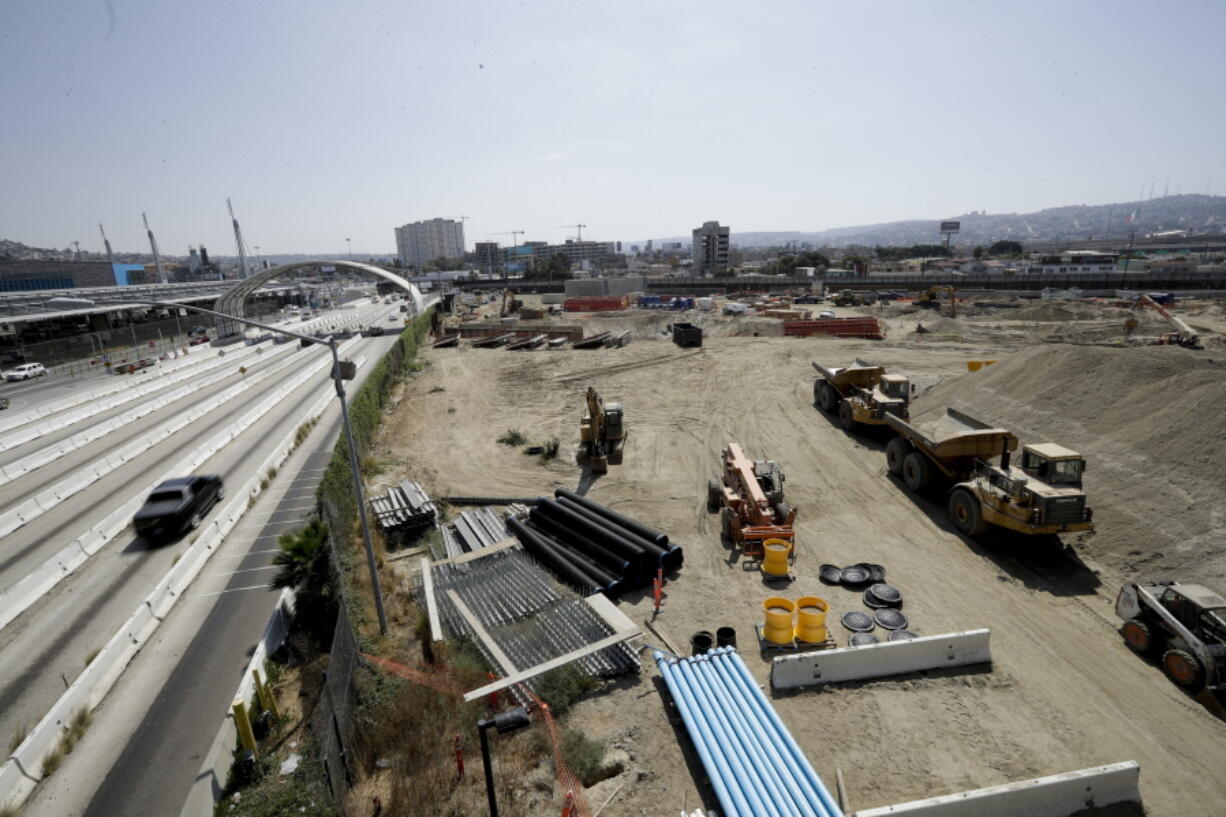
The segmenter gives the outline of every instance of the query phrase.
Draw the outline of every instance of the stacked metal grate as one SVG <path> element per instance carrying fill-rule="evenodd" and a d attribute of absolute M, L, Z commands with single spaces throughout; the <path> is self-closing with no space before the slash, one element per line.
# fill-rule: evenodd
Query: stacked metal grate
<path fill-rule="evenodd" d="M 490 507 L 479 507 L 463 511 L 453 520 L 441 528 L 447 557 L 451 558 L 497 544 L 509 537 L 504 517 Z M 519 505 L 511 505 L 508 513 L 515 514 L 526 512 L 526 507 Z"/>
<path fill-rule="evenodd" d="M 371 500 L 371 507 L 381 528 L 385 531 L 401 533 L 413 533 L 434 525 L 437 515 L 436 506 L 422 487 L 417 482 L 403 481 L 398 486 L 390 488 L 386 495 Z"/>
<path fill-rule="evenodd" d="M 451 599 L 449 591 L 454 591 L 500 650 L 517 668 L 535 666 L 610 636 L 614 631 L 589 605 L 553 581 L 521 548 L 513 547 L 459 564 L 442 562 L 431 567 L 434 590 L 445 638 L 467 639 L 477 646 L 493 667 L 502 663 L 489 651 Z M 574 663 L 586 676 L 609 677 L 639 670 L 640 663 L 635 651 L 622 642 L 580 659 Z M 526 683 L 533 687 L 536 678 Z"/>

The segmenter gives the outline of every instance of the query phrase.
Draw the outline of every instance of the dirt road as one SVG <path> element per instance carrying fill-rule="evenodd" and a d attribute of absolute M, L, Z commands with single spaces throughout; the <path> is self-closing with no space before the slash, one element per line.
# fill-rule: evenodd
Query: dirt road
<path fill-rule="evenodd" d="M 717 518 L 705 511 L 705 481 L 716 473 L 721 445 L 737 440 L 751 457 L 777 459 L 785 471 L 788 501 L 799 508 L 797 580 L 784 596 L 818 595 L 831 602 L 833 635 L 846 641 L 836 615 L 864 608 L 857 594 L 818 582 L 820 563 L 879 562 L 887 567 L 889 582 L 902 590 L 911 630 L 925 635 L 988 626 L 995 658 L 992 670 L 848 685 L 778 697 L 775 705 L 826 782 L 833 787 L 836 767 L 844 773 L 853 810 L 1130 759 L 1139 761 L 1146 812 L 1154 817 L 1219 817 L 1226 812 L 1226 727 L 1123 645 L 1111 607 L 1119 579 L 1075 552 L 1012 540 L 986 544 L 967 540 L 945 523 L 943 509 L 912 497 L 885 472 L 882 436 L 846 434 L 812 405 L 813 358 L 841 366 L 858 356 L 913 374 L 925 387 L 964 371 L 967 357 L 1008 355 L 1009 346 L 898 339 L 884 343 L 771 337 L 710 337 L 705 347 L 696 354 L 657 340 L 640 340 L 623 349 L 516 352 L 462 348 L 428 351 L 429 366 L 402 390 L 379 455 L 439 494 L 534 496 L 582 483 L 573 455 L 582 395 L 588 383 L 625 404 L 629 433 L 624 462 L 589 486 L 588 496 L 666 531 L 686 552 L 685 568 L 668 584 L 664 612 L 655 625 L 683 647 L 695 630 L 734 626 L 746 661 L 764 684 L 770 664 L 756 655 L 753 625 L 761 622 L 761 601 L 774 592 L 729 556 L 719 540 Z M 586 732 L 630 753 L 631 769 L 591 794 L 596 805 L 616 789 L 604 816 L 659 814 L 697 807 L 706 790 L 683 732 L 669 724 L 648 653 L 641 677 L 580 703 L 573 715 Z M 558 459 L 547 464 L 494 441 L 511 428 L 537 443 L 556 436 L 562 444 Z M 637 594 L 619 602 L 623 611 L 640 621 L 650 615 L 650 600 Z"/>

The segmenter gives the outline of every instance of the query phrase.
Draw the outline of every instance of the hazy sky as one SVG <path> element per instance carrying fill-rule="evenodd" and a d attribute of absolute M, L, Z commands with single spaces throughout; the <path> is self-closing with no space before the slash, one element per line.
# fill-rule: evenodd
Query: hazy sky
<path fill-rule="evenodd" d="M 524 229 L 528 240 L 560 241 L 573 232 L 557 225 L 584 222 L 584 237 L 626 241 L 682 234 L 712 218 L 742 230 L 810 230 L 907 218 L 939 218 L 977 209 L 1024 212 L 1049 206 L 1133 200 L 1157 174 L 1159 195 L 1169 172 L 1171 192 L 1226 192 L 1226 2 L 1201 2 L 770 2 L 365 2 L 182 0 L 4 0 L 0 5 L 0 236 L 35 245 L 101 250 L 100 220 L 118 251 L 147 250 L 139 213 L 147 211 L 163 252 L 183 255 L 190 242 L 226 255 L 235 251 L 224 200 L 231 196 L 249 246 L 268 252 L 337 253 L 350 236 L 355 254 L 394 252 L 393 226 L 422 218 L 465 215 L 468 244 L 509 229 Z"/>

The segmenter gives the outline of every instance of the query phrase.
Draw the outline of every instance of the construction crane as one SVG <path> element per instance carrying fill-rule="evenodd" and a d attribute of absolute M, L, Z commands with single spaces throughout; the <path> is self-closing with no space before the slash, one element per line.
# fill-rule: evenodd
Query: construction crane
<path fill-rule="evenodd" d="M 154 235 L 149 225 L 146 214 L 142 211 L 142 217 L 150 243 L 153 256 L 158 276 L 159 283 L 168 283 L 167 277 L 162 265 L 158 248 Z"/>
<path fill-rule="evenodd" d="M 558 225 L 557 229 L 568 228 L 572 228 L 576 230 L 576 236 L 575 240 L 582 242 L 582 229 L 587 227 L 589 225 L 583 224 L 574 224 L 572 225 Z"/>
<path fill-rule="evenodd" d="M 113 265 L 115 264 L 115 260 L 112 248 L 101 223 L 99 223 L 99 227 L 106 251 L 109 263 Z"/>
<path fill-rule="evenodd" d="M 231 200 L 227 198 L 227 208 L 231 218 L 236 240 L 240 266 L 240 277 L 243 279 L 249 278 L 249 274 L 246 257 L 246 249 L 240 227 L 232 208 Z"/>
<path fill-rule="evenodd" d="M 1142 294 L 1137 302 L 1139 306 L 1149 306 L 1158 311 L 1173 329 L 1172 332 L 1163 333 L 1159 341 L 1159 345 L 1177 345 L 1189 348 L 1200 348 L 1199 336 L 1188 324 L 1165 308 L 1149 295 Z"/>

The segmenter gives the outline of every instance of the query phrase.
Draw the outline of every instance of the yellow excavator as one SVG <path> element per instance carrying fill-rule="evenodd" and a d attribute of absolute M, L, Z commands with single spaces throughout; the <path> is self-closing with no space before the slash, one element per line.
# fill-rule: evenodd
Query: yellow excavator
<path fill-rule="evenodd" d="M 620 403 L 604 403 L 595 389 L 589 386 L 586 395 L 586 407 L 580 423 L 580 443 L 578 457 L 579 463 L 588 462 L 592 473 L 602 474 L 607 472 L 609 464 L 621 464 L 626 431 L 624 426 L 623 409 Z"/>
<path fill-rule="evenodd" d="M 955 289 L 951 286 L 931 286 L 920 294 L 914 301 L 915 306 L 922 308 L 940 310 L 942 293 L 948 295 L 949 317 L 957 317 L 957 311 Z"/>

